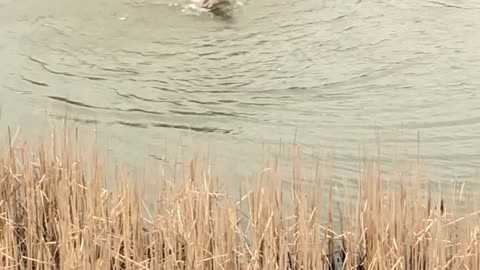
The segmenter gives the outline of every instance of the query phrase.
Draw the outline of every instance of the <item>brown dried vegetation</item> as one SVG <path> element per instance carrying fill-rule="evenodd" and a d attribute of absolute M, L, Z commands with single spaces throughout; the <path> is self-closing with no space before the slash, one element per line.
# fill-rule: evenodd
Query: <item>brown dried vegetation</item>
<path fill-rule="evenodd" d="M 115 191 L 107 191 L 105 168 L 97 153 L 89 158 L 81 157 L 79 147 L 65 137 L 59 142 L 53 135 L 51 143 L 40 145 L 33 155 L 25 146 L 11 143 L 0 160 L 0 269 L 366 269 L 480 269 L 479 214 L 473 210 L 457 218 L 444 200 L 437 199 L 425 186 L 424 179 L 414 172 L 383 181 L 378 160 L 365 164 L 359 174 L 357 195 L 351 197 L 346 193 L 344 202 L 338 207 L 333 204 L 333 191 L 322 193 L 325 185 L 320 166 L 314 174 L 315 182 L 303 183 L 299 164 L 295 165 L 292 179 L 281 181 L 278 162 L 274 158 L 265 163 L 265 169 L 238 200 L 219 190 L 208 169 L 202 170 L 193 159 L 183 178 L 170 181 L 159 176 L 157 180 L 157 199 L 152 210 L 148 208 L 141 191 L 131 183 L 124 170 L 118 170 L 115 181 Z"/>

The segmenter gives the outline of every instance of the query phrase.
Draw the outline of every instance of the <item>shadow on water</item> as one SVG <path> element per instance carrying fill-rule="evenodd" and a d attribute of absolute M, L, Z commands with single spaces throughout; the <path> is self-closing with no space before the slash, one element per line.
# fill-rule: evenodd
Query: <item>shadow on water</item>
<path fill-rule="evenodd" d="M 214 17 L 218 19 L 229 23 L 233 23 L 235 21 L 234 16 L 235 5 L 230 1 L 220 1 L 218 4 L 213 7 L 210 11 L 214 16 Z"/>
<path fill-rule="evenodd" d="M 224 10 L 218 9 L 214 9 L 216 10 L 212 10 L 211 12 L 214 16 L 222 21 L 229 23 L 233 23 L 235 22 L 233 14 L 229 12 L 225 12 Z"/>

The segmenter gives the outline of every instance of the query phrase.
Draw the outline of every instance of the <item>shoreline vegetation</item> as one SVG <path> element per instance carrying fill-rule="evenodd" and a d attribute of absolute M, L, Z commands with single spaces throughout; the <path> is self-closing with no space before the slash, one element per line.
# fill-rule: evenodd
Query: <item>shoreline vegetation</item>
<path fill-rule="evenodd" d="M 293 269 L 415 269 L 480 269 L 480 215 L 473 201 L 460 215 L 455 200 L 446 199 L 432 192 L 419 168 L 386 176 L 380 173 L 380 158 L 366 163 L 360 167 L 357 190 L 352 193 L 336 194 L 323 179 L 320 166 L 313 174 L 315 181 L 307 183 L 302 181 L 301 158 L 297 158 L 288 181 L 283 181 L 277 160 L 273 157 L 264 163 L 264 168 L 245 190 L 240 191 L 239 200 L 220 190 L 218 185 L 223 181 L 213 176 L 212 169 L 193 160 L 173 179 L 166 179 L 160 174 L 154 177 L 148 187 L 143 189 L 132 180 L 125 169 L 115 167 L 114 189 L 107 185 L 106 166 L 98 151 L 91 155 L 82 154 L 81 150 L 95 146 L 81 145 L 66 133 L 59 137 L 55 135 L 30 149 L 27 144 L 11 136 L 0 157 L 0 269 Z M 341 205 L 333 202 L 333 195 L 345 197 Z M 145 200 L 152 193 L 156 196 L 153 202 Z"/>

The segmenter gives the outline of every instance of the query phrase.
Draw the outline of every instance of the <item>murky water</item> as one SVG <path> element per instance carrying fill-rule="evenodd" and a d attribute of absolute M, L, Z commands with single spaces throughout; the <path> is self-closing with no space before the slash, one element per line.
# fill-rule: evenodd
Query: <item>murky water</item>
<path fill-rule="evenodd" d="M 278 0 L 251 0 L 235 10 L 233 17 L 225 18 L 183 10 L 188 3 L 177 0 L 89 0 L 85 1 L 71 0 L 0 0 L 0 88 L 1 126 L 21 124 L 25 128 L 42 126 L 44 115 L 55 118 L 63 117 L 68 104 L 68 116 L 79 125 L 97 128 L 113 148 L 123 143 L 129 158 L 143 161 L 147 155 L 163 156 L 167 145 L 187 143 L 193 146 L 205 145 L 219 153 L 218 159 L 240 176 L 245 165 L 256 163 L 262 143 L 292 142 L 294 138 L 307 151 L 334 151 L 337 171 L 346 175 L 356 172 L 363 143 L 374 143 L 376 128 L 380 128 L 386 156 L 399 146 L 412 150 L 410 158 L 415 159 L 419 132 L 421 157 L 434 168 L 434 173 L 446 179 L 453 177 L 473 178 L 480 163 L 480 22 L 480 3 L 471 0 L 442 2 L 421 0 L 380 1 Z"/>

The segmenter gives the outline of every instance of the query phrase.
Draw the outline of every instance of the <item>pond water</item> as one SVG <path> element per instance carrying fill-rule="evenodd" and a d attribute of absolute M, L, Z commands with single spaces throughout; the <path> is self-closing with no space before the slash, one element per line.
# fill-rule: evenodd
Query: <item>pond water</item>
<path fill-rule="evenodd" d="M 80 126 L 95 128 L 111 149 L 121 144 L 128 159 L 144 161 L 147 156 L 160 157 L 165 155 L 166 145 L 189 145 L 195 152 L 200 147 L 217 153 L 217 161 L 233 175 L 242 177 L 245 168 L 256 165 L 264 144 L 295 141 L 307 152 L 323 151 L 335 153 L 335 168 L 339 175 L 355 175 L 364 144 L 376 143 L 376 131 L 380 132 L 385 155 L 394 154 L 397 148 L 411 150 L 405 158 L 415 160 L 419 140 L 421 158 L 432 168 L 435 175 L 444 179 L 457 178 L 474 179 L 480 162 L 480 15 L 480 2 L 464 0 L 432 1 L 344 0 L 250 0 L 238 4 L 229 18 L 186 9 L 190 3 L 177 0 L 88 0 L 84 1 L 62 0 L 0 0 L 0 127 L 21 125 L 26 131 L 42 128 L 46 118 L 61 119 L 68 112 L 68 118 Z"/>

